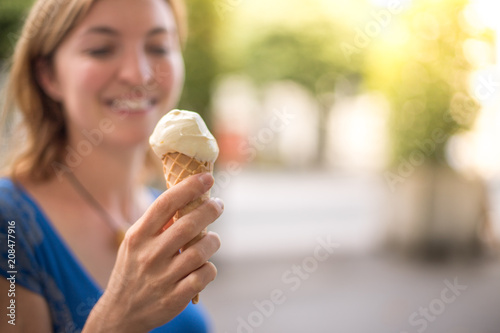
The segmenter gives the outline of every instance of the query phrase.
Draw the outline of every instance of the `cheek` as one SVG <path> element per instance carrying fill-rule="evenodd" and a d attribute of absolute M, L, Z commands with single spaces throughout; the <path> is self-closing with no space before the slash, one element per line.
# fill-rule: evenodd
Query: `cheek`
<path fill-rule="evenodd" d="M 174 70 L 174 76 L 178 82 L 179 83 L 182 85 L 184 82 L 185 70 L 184 65 L 184 61 L 181 55 L 180 55 L 177 57 L 172 62 Z"/>
<path fill-rule="evenodd" d="M 184 70 L 184 63 L 182 58 L 180 55 L 171 59 L 170 59 L 158 67 L 161 68 L 155 75 L 155 80 L 162 91 L 168 96 L 171 103 L 176 103 L 182 89 L 184 82 L 185 71 Z"/>
<path fill-rule="evenodd" d="M 60 66 L 59 79 L 61 86 L 63 104 L 69 121 L 74 123 L 78 123 L 80 127 L 85 127 L 94 126 L 95 119 L 90 115 L 95 114 L 90 110 L 95 110 L 98 106 L 100 93 L 107 83 L 110 76 L 110 68 L 75 57 L 74 61 L 69 61 Z"/>
<path fill-rule="evenodd" d="M 63 94 L 63 98 L 68 107 L 72 106 L 76 103 L 82 104 L 87 104 L 96 99 L 92 97 L 105 87 L 111 76 L 112 67 L 90 61 L 75 56 L 73 60 L 67 61 L 60 66 L 59 75 Z"/>
<path fill-rule="evenodd" d="M 86 98 L 91 97 L 87 95 L 98 93 L 103 90 L 108 83 L 112 75 L 112 70 L 111 66 L 106 66 L 92 62 L 84 62 L 75 66 L 71 72 L 75 83 L 74 88 L 79 90 L 74 92 L 82 95 Z"/>

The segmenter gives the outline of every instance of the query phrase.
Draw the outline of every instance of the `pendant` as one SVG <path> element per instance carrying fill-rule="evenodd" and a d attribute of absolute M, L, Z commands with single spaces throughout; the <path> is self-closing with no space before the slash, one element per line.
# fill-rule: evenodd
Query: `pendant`
<path fill-rule="evenodd" d="M 121 229 L 116 230 L 115 240 L 116 244 L 116 247 L 119 248 L 125 237 L 125 236 L 127 229 L 123 228 L 119 228 Z"/>

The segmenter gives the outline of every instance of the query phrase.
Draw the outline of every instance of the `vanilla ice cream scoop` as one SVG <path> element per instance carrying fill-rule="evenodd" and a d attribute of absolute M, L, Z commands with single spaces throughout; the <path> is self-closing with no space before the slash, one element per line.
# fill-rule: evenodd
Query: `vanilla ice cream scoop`
<path fill-rule="evenodd" d="M 215 139 L 208 129 L 205 123 L 198 113 L 184 110 L 172 110 L 161 118 L 150 137 L 149 142 L 156 155 L 162 159 L 166 154 L 171 153 L 178 152 L 194 158 L 200 161 L 214 163 L 218 156 L 219 149 Z"/>

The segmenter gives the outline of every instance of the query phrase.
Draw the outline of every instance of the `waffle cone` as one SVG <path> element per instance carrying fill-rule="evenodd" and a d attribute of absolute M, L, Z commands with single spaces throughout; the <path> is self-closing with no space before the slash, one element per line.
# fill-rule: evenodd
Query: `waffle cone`
<path fill-rule="evenodd" d="M 194 158 L 178 152 L 173 153 L 169 153 L 164 156 L 163 163 L 163 169 L 167 188 L 170 188 L 174 186 L 190 176 L 197 174 L 206 172 L 213 173 L 213 163 L 207 162 L 202 162 Z M 174 223 L 181 217 L 187 214 L 202 204 L 202 203 L 210 198 L 210 190 L 197 199 L 189 203 L 175 214 L 173 219 Z M 196 237 L 180 250 L 182 251 L 202 238 L 207 232 L 206 228 Z M 192 300 L 194 304 L 198 303 L 199 299 L 198 293 Z"/>

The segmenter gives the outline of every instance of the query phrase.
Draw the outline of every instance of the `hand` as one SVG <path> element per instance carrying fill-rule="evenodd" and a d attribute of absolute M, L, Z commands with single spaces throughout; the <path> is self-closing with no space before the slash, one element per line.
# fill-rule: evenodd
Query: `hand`
<path fill-rule="evenodd" d="M 175 212 L 210 189 L 213 184 L 213 177 L 207 173 L 190 177 L 162 194 L 139 220 L 129 229 L 119 250 L 117 260 L 105 292 L 92 311 L 86 324 L 84 331 L 146 332 L 171 320 L 183 310 L 194 296 L 200 292 L 215 278 L 217 271 L 214 265 L 206 261 L 220 248 L 220 240 L 217 234 L 210 232 L 180 254 L 179 250 L 192 240 L 205 228 L 219 217 L 223 210 L 222 201 L 215 199 L 209 200 L 165 229 Z"/>

